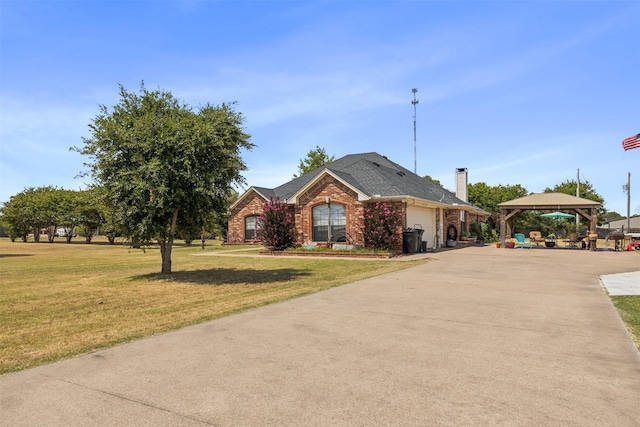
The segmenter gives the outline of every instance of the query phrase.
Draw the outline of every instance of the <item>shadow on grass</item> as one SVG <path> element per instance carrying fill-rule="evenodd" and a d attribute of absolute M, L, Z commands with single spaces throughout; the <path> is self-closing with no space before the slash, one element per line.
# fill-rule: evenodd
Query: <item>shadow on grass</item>
<path fill-rule="evenodd" d="M 296 269 L 289 268 L 262 270 L 219 268 L 212 269 L 174 272 L 169 275 L 157 273 L 135 276 L 134 279 L 139 280 L 160 280 L 169 282 L 190 283 L 202 285 L 257 284 L 284 282 L 291 281 L 303 277 L 307 277 L 311 275 L 310 270 Z"/>
<path fill-rule="evenodd" d="M 32 255 L 34 254 L 0 254 L 0 258 L 18 257 L 34 256 Z"/>
<path fill-rule="evenodd" d="M 31 239 L 27 242 L 17 241 L 10 243 L 15 244 L 26 244 L 30 245 L 34 244 L 39 245 L 63 245 L 74 246 L 78 245 L 91 246 L 123 246 L 123 242 L 117 241 L 113 243 L 106 241 L 99 240 L 88 243 L 83 239 L 74 239 L 70 242 L 68 242 L 62 238 L 56 238 L 53 242 L 49 242 L 46 238 L 41 238 L 39 242 L 36 242 Z"/>

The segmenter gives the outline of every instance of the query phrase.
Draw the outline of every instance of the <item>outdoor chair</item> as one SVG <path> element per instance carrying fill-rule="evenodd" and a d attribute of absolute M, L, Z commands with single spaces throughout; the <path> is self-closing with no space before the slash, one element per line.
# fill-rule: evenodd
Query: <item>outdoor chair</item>
<path fill-rule="evenodd" d="M 545 241 L 543 237 L 542 238 L 542 233 L 539 231 L 530 231 L 529 236 L 531 241 L 536 243 L 536 246 L 538 246 L 540 242 L 544 242 Z"/>
<path fill-rule="evenodd" d="M 516 240 L 515 248 L 527 248 L 531 249 L 532 247 L 532 243 L 530 238 L 525 238 L 524 234 L 518 233 L 517 232 L 514 236 Z"/>
<path fill-rule="evenodd" d="M 582 242 L 582 240 L 578 238 L 578 234 L 576 232 L 572 232 L 569 236 L 569 239 L 565 241 L 567 245 L 567 247 L 572 248 L 580 248 L 580 246 Z"/>

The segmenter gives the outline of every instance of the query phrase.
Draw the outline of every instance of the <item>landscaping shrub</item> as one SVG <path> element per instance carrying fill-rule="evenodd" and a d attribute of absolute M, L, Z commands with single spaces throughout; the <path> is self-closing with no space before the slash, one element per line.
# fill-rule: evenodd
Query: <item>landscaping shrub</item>
<path fill-rule="evenodd" d="M 495 229 L 490 226 L 487 222 L 482 222 L 481 225 L 482 232 L 481 236 L 482 240 L 489 242 L 495 242 L 499 240 L 499 236 Z"/>
<path fill-rule="evenodd" d="M 397 249 L 401 244 L 401 240 L 402 236 L 399 232 L 402 226 L 402 213 L 398 211 L 394 205 L 387 201 L 382 201 L 369 206 L 364 209 L 364 223 L 363 230 L 365 247 L 374 249 L 387 250 Z"/>
<path fill-rule="evenodd" d="M 272 250 L 284 250 L 295 245 L 295 228 L 293 215 L 290 208 L 279 200 L 271 198 L 270 201 L 265 202 L 263 206 L 263 214 L 258 217 L 257 222 L 257 237 L 263 241 L 264 246 Z"/>

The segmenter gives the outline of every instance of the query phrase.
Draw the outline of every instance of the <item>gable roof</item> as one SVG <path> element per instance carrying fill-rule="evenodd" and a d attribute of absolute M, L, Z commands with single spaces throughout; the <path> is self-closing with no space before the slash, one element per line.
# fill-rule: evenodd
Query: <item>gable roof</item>
<path fill-rule="evenodd" d="M 526 196 L 498 204 L 497 207 L 508 208 L 521 208 L 539 210 L 556 210 L 578 208 L 589 208 L 602 206 L 599 202 L 570 195 L 563 193 L 535 193 Z"/>
<path fill-rule="evenodd" d="M 284 199 L 289 203 L 295 204 L 297 201 L 297 197 L 303 194 L 325 176 L 328 175 L 341 182 L 352 190 L 358 194 L 358 200 L 369 200 L 370 196 L 363 192 L 361 187 L 357 181 L 353 180 L 351 176 L 342 172 L 333 171 L 327 168 L 321 168 L 320 173 L 316 174 L 311 180 L 306 183 L 294 193 Z"/>
<path fill-rule="evenodd" d="M 257 193 L 258 195 L 262 197 L 265 201 L 270 199 L 272 197 L 276 198 L 275 190 L 262 187 L 258 187 L 252 186 L 235 201 L 230 205 L 230 210 L 239 204 L 245 199 L 253 192 Z"/>
<path fill-rule="evenodd" d="M 428 179 L 421 177 L 387 158 L 375 152 L 364 153 L 347 155 L 319 168 L 315 169 L 272 190 L 264 189 L 260 194 L 271 193 L 282 200 L 292 203 L 311 185 L 325 174 L 329 174 L 358 193 L 360 200 L 377 199 L 408 198 L 419 199 L 432 204 L 445 207 L 454 207 L 480 214 L 489 214 L 481 209 L 469 203 L 457 198 L 454 194 Z"/>

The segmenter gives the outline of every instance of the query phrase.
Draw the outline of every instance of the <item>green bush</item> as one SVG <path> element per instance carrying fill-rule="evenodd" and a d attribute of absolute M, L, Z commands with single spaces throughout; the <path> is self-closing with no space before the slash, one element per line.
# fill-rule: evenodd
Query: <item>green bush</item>
<path fill-rule="evenodd" d="M 373 249 L 386 250 L 396 249 L 401 243 L 401 235 L 398 230 L 402 227 L 402 217 L 400 212 L 387 200 L 382 202 L 378 202 L 364 209 L 364 225 L 363 230 L 365 247 Z"/>
<path fill-rule="evenodd" d="M 283 203 L 278 199 L 272 199 L 264 203 L 263 208 L 263 214 L 258 217 L 257 224 L 257 237 L 262 240 L 264 246 L 272 250 L 283 250 L 295 246 L 295 228 L 293 215 L 289 207 Z"/>
<path fill-rule="evenodd" d="M 481 235 L 482 240 L 486 241 L 487 242 L 496 242 L 499 240 L 499 236 L 495 229 L 491 227 L 488 223 L 484 222 L 481 225 L 482 234 Z"/>

